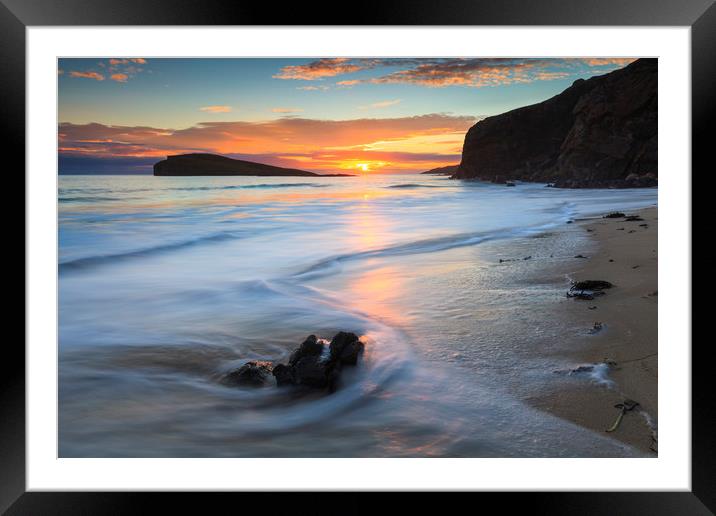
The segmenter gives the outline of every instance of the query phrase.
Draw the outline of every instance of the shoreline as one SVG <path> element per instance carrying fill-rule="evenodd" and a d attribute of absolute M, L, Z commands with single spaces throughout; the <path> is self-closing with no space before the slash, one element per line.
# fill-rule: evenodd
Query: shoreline
<path fill-rule="evenodd" d="M 653 457 L 658 453 L 657 434 L 658 408 L 657 392 L 658 378 L 658 289 L 657 243 L 658 239 L 658 207 L 651 207 L 630 212 L 626 215 L 639 215 L 644 221 L 627 221 L 623 218 L 595 218 L 576 220 L 573 229 L 587 232 L 594 246 L 592 253 L 580 260 L 573 269 L 556 271 L 573 281 L 606 280 L 615 286 L 592 300 L 562 299 L 555 308 L 555 316 L 568 326 L 586 330 L 569 338 L 563 355 L 577 366 L 594 367 L 590 370 L 565 372 L 574 382 L 557 382 L 526 400 L 534 407 L 630 445 Z M 615 421 L 620 411 L 613 406 L 628 399 L 639 402 L 639 408 L 626 414 L 616 430 L 609 433 L 605 432 Z M 592 375 L 592 381 L 583 381 L 586 375 Z M 598 376 L 603 371 L 607 376 Z"/>

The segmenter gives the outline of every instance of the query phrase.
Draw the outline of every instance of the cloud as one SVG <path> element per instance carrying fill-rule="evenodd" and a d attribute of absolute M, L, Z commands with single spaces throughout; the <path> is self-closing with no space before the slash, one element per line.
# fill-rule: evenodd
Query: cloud
<path fill-rule="evenodd" d="M 584 69 L 591 67 L 620 67 L 632 62 L 633 58 L 418 58 L 363 59 L 333 58 L 317 60 L 304 65 L 286 66 L 274 78 L 286 79 L 315 80 L 366 70 L 385 68 L 392 69 L 381 75 L 366 78 L 341 80 L 335 84 L 340 87 L 348 87 L 360 84 L 409 84 L 432 87 L 462 86 L 475 88 L 561 79 L 571 76 L 588 75 L 592 73 Z"/>
<path fill-rule="evenodd" d="M 620 67 L 625 66 L 632 62 L 637 58 L 584 58 L 580 60 L 589 66 L 600 66 L 615 65 Z"/>
<path fill-rule="evenodd" d="M 395 99 L 393 100 L 389 100 L 378 102 L 365 106 L 360 106 L 359 109 L 379 109 L 389 107 L 397 104 L 401 102 L 401 99 Z"/>
<path fill-rule="evenodd" d="M 305 110 L 298 108 L 297 108 L 275 107 L 271 110 L 272 112 L 277 113 L 293 113 L 302 112 Z"/>
<path fill-rule="evenodd" d="M 109 59 L 109 64 L 112 66 L 125 65 L 131 63 L 146 65 L 147 61 L 143 58 L 124 58 L 120 59 L 116 58 L 111 58 L 113 59 Z"/>
<path fill-rule="evenodd" d="M 59 153 L 64 156 L 119 157 L 154 157 L 161 159 L 168 155 L 193 152 L 206 152 L 230 155 L 258 156 L 257 161 L 268 162 L 266 156 L 276 165 L 320 171 L 348 169 L 357 161 L 384 164 L 370 167 L 385 170 L 422 170 L 453 163 L 459 155 L 465 131 L 477 121 L 474 117 L 439 114 L 428 114 L 419 116 L 396 118 L 365 118 L 353 120 L 323 120 L 289 117 L 257 122 L 204 122 L 192 127 L 178 130 L 139 126 L 111 126 L 97 123 L 87 124 L 62 123 L 59 127 Z"/>
<path fill-rule="evenodd" d="M 310 80 L 319 80 L 324 78 L 358 71 L 363 69 L 363 65 L 356 63 L 351 63 L 349 58 L 325 58 L 303 65 L 291 65 L 281 68 L 278 74 L 272 77 L 279 79 Z"/>
<path fill-rule="evenodd" d="M 96 62 L 95 70 L 90 69 L 83 71 L 70 71 L 68 75 L 69 77 L 93 79 L 99 81 L 104 81 L 107 76 L 113 81 L 124 83 L 131 79 L 144 70 L 140 65 L 147 65 L 147 60 L 143 58 L 110 58 L 105 61 Z M 63 74 L 61 70 L 57 73 Z"/>
<path fill-rule="evenodd" d="M 532 77 L 533 80 L 543 81 L 543 80 L 547 81 L 552 80 L 562 79 L 570 76 L 571 74 L 568 72 L 557 72 L 541 71 L 535 73 Z"/>
<path fill-rule="evenodd" d="M 536 80 L 536 76 L 529 74 L 544 62 L 539 60 L 522 60 L 491 58 L 479 58 L 475 59 L 451 59 L 438 62 L 430 62 L 402 70 L 396 71 L 380 77 L 371 79 L 370 82 L 387 84 L 406 83 L 432 87 L 459 86 L 480 87 L 501 85 L 519 82 L 529 82 Z"/>
<path fill-rule="evenodd" d="M 77 78 L 86 78 L 93 79 L 98 81 L 102 81 L 105 79 L 104 75 L 97 72 L 90 71 L 86 72 L 78 71 L 70 71 L 69 76 Z"/>
<path fill-rule="evenodd" d="M 325 91 L 329 89 L 329 87 L 325 85 L 313 86 L 315 85 L 308 85 L 310 86 L 305 86 L 297 87 L 298 90 L 315 91 Z"/>
<path fill-rule="evenodd" d="M 212 105 L 208 106 L 200 107 L 199 110 L 204 112 L 213 113 L 227 113 L 232 111 L 232 107 L 225 105 Z"/>

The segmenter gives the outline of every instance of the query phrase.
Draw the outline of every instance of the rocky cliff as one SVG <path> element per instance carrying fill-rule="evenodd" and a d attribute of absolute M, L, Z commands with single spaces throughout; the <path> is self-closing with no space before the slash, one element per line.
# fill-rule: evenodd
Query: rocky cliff
<path fill-rule="evenodd" d="M 579 79 L 563 92 L 541 103 L 528 106 L 482 120 L 469 129 L 464 140 L 462 160 L 457 171 L 452 177 L 462 179 L 479 179 L 500 182 L 515 180 L 550 182 L 559 187 L 622 187 L 655 186 L 657 182 L 657 59 L 639 59 L 624 68 L 586 80 Z"/>

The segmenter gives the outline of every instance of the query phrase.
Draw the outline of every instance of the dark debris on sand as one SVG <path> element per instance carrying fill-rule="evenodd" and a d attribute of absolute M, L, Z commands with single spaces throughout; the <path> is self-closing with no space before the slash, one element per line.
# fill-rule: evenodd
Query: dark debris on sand
<path fill-rule="evenodd" d="M 584 280 L 582 281 L 574 282 L 567 293 L 567 297 L 582 300 L 592 300 L 596 297 L 605 294 L 604 290 L 614 287 L 610 282 L 602 280 Z"/>

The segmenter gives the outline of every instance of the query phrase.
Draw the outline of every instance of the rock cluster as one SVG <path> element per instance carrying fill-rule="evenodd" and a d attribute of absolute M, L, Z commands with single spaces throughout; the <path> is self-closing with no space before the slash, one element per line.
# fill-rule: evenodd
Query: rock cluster
<path fill-rule="evenodd" d="M 287 364 L 275 364 L 264 361 L 251 361 L 224 376 L 225 383 L 236 385 L 259 386 L 270 384 L 273 375 L 277 386 L 302 386 L 319 389 L 335 390 L 344 366 L 355 366 L 364 351 L 364 345 L 354 333 L 340 331 L 329 344 L 313 335 L 308 336 L 304 341 L 291 355 Z"/>

